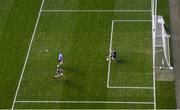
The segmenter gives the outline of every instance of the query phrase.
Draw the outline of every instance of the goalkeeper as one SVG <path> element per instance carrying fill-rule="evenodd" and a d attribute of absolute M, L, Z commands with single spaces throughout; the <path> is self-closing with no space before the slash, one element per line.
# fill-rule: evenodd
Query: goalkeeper
<path fill-rule="evenodd" d="M 113 49 L 110 54 L 110 56 L 108 56 L 106 60 L 109 61 L 109 58 L 112 58 L 110 59 L 115 60 L 117 56 L 117 53 L 115 49 Z"/>
<path fill-rule="evenodd" d="M 117 55 L 117 53 L 115 49 L 114 48 L 111 52 L 111 56 L 110 56 L 112 60 L 115 60 Z"/>

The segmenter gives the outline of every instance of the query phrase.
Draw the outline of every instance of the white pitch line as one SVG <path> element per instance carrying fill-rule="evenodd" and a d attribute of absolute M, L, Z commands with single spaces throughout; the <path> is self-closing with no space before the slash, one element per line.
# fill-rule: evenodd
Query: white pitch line
<path fill-rule="evenodd" d="M 151 10 L 152 16 L 152 40 L 153 50 L 152 48 L 153 54 L 153 82 L 154 92 L 153 90 L 154 96 L 154 110 L 156 110 L 156 89 L 155 74 L 155 41 L 156 43 L 155 39 L 156 25 L 156 20 L 155 22 L 156 17 L 155 19 L 156 16 L 155 15 L 156 13 L 154 9 L 155 9 L 155 3 L 154 5 L 155 1 L 153 0 L 151 0 L 151 8 L 152 12 Z M 156 2 L 157 4 L 157 1 Z"/>
<path fill-rule="evenodd" d="M 125 87 L 115 86 L 111 86 L 107 88 L 118 89 L 155 89 L 152 87 Z"/>
<path fill-rule="evenodd" d="M 37 20 L 35 26 L 32 36 L 29 46 L 25 61 L 23 67 L 20 78 L 18 84 L 14 98 L 13 103 L 11 109 L 12 110 L 14 109 L 14 107 L 17 97 L 21 83 L 24 73 L 26 66 L 29 56 L 31 49 L 35 34 L 37 28 L 41 13 L 44 2 L 44 0 L 42 0 L 41 6 L 39 12 Z"/>
<path fill-rule="evenodd" d="M 114 101 L 16 101 L 16 103 L 81 103 L 94 104 L 98 104 L 99 102 L 99 104 L 103 103 L 116 104 L 154 104 L 154 102 L 128 102 Z"/>
<path fill-rule="evenodd" d="M 109 59 L 108 66 L 108 71 L 107 84 L 107 89 L 109 86 L 110 74 L 111 60 L 110 56 L 112 47 L 112 43 L 113 33 L 114 21 L 112 21 L 111 30 L 110 44 L 109 49 L 109 57 L 108 55 Z"/>
<path fill-rule="evenodd" d="M 150 12 L 153 10 L 42 10 L 42 12 Z"/>
<path fill-rule="evenodd" d="M 152 20 L 112 20 L 115 22 L 152 22 Z"/>

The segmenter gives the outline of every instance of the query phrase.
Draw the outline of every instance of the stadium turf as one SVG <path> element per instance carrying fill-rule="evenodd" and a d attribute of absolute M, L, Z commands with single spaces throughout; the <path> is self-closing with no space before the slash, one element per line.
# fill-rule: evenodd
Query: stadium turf
<path fill-rule="evenodd" d="M 113 26 L 113 33 L 111 37 L 112 30 L 112 20 L 151 20 L 151 12 L 69 12 L 41 12 L 41 14 L 36 31 L 27 63 L 21 83 L 14 108 L 20 108 L 33 109 L 42 108 L 46 109 L 67 108 L 89 108 L 93 109 L 98 108 L 138 108 L 154 108 L 154 104 L 144 104 L 120 103 L 123 102 L 154 102 L 154 96 L 153 89 L 141 89 L 107 88 L 107 82 L 109 76 L 109 86 L 128 87 L 153 87 L 152 64 L 152 43 L 151 22 L 115 22 Z M 9 67 L 5 66 L 0 66 L 1 69 L 3 85 L 0 89 L 0 93 L 5 94 L 6 88 L 11 88 L 5 96 L 6 102 L 1 100 L 0 101 L 0 108 L 10 108 L 12 104 L 20 74 L 22 69 L 23 63 L 25 59 L 29 41 L 33 31 L 41 1 L 42 0 L 34 0 L 29 4 L 20 0 L 14 0 L 5 6 L 10 7 L 17 13 L 12 12 L 8 15 L 6 12 L 3 19 L 4 26 L 0 26 L 0 37 L 2 38 L 3 44 L 0 49 L 1 53 L 4 52 L 7 54 L 1 55 L 4 59 L 9 56 L 13 56 L 12 59 L 5 59 L 0 62 L 4 65 L 9 65 L 8 62 L 12 61 L 12 65 Z M 119 10 L 127 9 L 136 10 L 151 10 L 150 0 L 102 0 L 86 0 L 86 2 L 83 0 L 45 0 L 43 10 L 53 9 L 54 10 Z M 160 94 L 168 88 L 164 88 L 165 81 L 157 84 L 157 90 L 158 108 L 173 108 L 175 107 L 174 103 L 166 103 L 168 99 L 163 97 L 172 96 L 173 88 L 171 91 L 166 93 L 166 96 Z M 61 79 L 53 79 L 56 69 L 58 55 L 61 50 L 63 53 L 64 59 L 64 63 L 62 67 L 65 71 L 65 76 L 67 77 L 68 81 Z M 110 43 L 112 43 L 112 48 L 116 48 L 118 53 L 118 62 L 111 62 L 110 74 L 108 71 L 108 62 L 106 59 L 110 47 Z M 53 103 L 47 101 L 63 101 L 63 103 Z M 166 83 L 171 89 L 173 85 L 166 81 Z M 35 103 L 35 101 L 46 101 L 46 103 Z M 32 101 L 32 103 L 25 103 L 22 101 Z M 8 73 L 11 66 L 14 68 Z M 25 8 L 34 6 L 28 10 Z M 174 96 L 170 99 L 174 102 Z M 3 36 L 8 36 L 8 38 L 4 38 Z M 22 2 L 21 6 L 17 5 Z M 26 12 L 30 10 L 30 14 Z M 19 17 L 15 17 L 15 15 L 19 15 Z M 8 30 L 11 26 L 12 30 Z M 11 38 L 11 42 L 7 40 Z M 4 11 L 9 13 L 9 10 Z M 13 76 L 10 78 L 7 76 Z"/>
<path fill-rule="evenodd" d="M 24 61 L 32 33 L 37 17 L 39 6 L 41 2 L 40 0 L 33 0 L 29 2 L 22 0 L 0 0 L 0 66 L 0 82 L 1 80 L 0 89 L 0 108 L 4 109 L 5 108 L 11 108 L 11 107 L 19 79 Z"/>
<path fill-rule="evenodd" d="M 142 90 L 120 89 L 109 89 L 106 87 L 107 79 L 108 62 L 106 61 L 106 57 L 108 54 L 111 26 L 112 19 L 116 19 L 116 15 L 115 18 L 112 13 L 66 13 L 46 14 L 46 13 L 42 15 L 36 35 L 33 44 L 26 70 L 19 93 L 19 96 L 17 100 L 38 100 L 43 101 L 48 99 L 50 101 L 120 101 L 124 102 L 137 101 L 145 101 L 149 102 L 153 101 L 153 90 Z M 63 67 L 68 81 L 64 81 L 61 79 L 53 79 L 52 77 L 55 73 L 57 61 L 57 56 L 60 51 L 62 51 L 64 56 L 64 63 Z M 125 78 L 124 86 L 128 86 L 128 82 L 129 78 Z M 146 80 L 152 81 L 152 76 L 148 76 Z M 146 37 L 150 37 L 148 41 L 151 45 L 151 36 Z M 150 32 L 150 28 L 143 28 L 149 32 Z M 152 86 L 152 83 L 144 85 L 147 86 Z M 124 79 L 112 79 L 118 81 Z M 78 108 L 80 106 L 74 106 L 74 108 Z M 129 29 L 124 26 L 122 26 L 127 30 Z M 151 68 L 148 72 L 152 73 Z M 144 23 L 142 27 L 147 26 Z M 135 26 L 139 26 L 138 22 Z M 118 30 L 118 26 L 114 31 Z M 114 65 L 112 63 L 112 71 Z M 121 73 L 121 69 L 117 72 Z M 134 77 L 138 76 L 138 72 Z M 46 53 L 45 50 L 50 50 Z M 145 83 L 142 80 L 141 84 Z M 121 60 L 126 59 L 122 57 Z M 149 64 L 151 66 L 151 59 Z M 27 89 L 29 94 L 27 96 Z M 129 45 L 125 48 L 128 49 Z M 140 37 L 144 37 L 142 34 Z M 118 31 L 120 34 L 121 30 Z M 137 57 L 139 55 L 134 55 Z M 120 66 L 122 64 L 117 64 Z M 139 62 L 139 66 L 141 65 Z M 111 73 L 113 74 L 113 70 Z M 132 98 L 135 96 L 136 98 Z"/>

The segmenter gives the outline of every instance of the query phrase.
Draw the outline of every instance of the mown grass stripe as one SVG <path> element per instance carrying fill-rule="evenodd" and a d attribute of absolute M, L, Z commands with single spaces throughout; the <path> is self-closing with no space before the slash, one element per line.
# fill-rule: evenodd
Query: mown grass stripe
<path fill-rule="evenodd" d="M 20 87 L 21 83 L 24 73 L 26 66 L 28 60 L 32 45 L 36 31 L 39 21 L 41 15 L 42 7 L 43 9 L 44 0 L 42 0 L 41 6 L 39 12 L 35 26 L 32 36 L 29 46 L 25 61 L 23 67 L 20 78 L 18 84 L 14 98 L 13 103 L 11 109 L 13 110 L 14 108 L 17 97 Z"/>

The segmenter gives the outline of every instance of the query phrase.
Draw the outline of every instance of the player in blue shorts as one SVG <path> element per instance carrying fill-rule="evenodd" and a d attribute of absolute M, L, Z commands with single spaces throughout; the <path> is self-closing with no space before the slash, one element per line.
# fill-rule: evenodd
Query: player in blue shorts
<path fill-rule="evenodd" d="M 58 58 L 59 62 L 59 65 L 62 65 L 63 63 L 63 56 L 61 51 L 59 54 L 59 60 Z"/>

